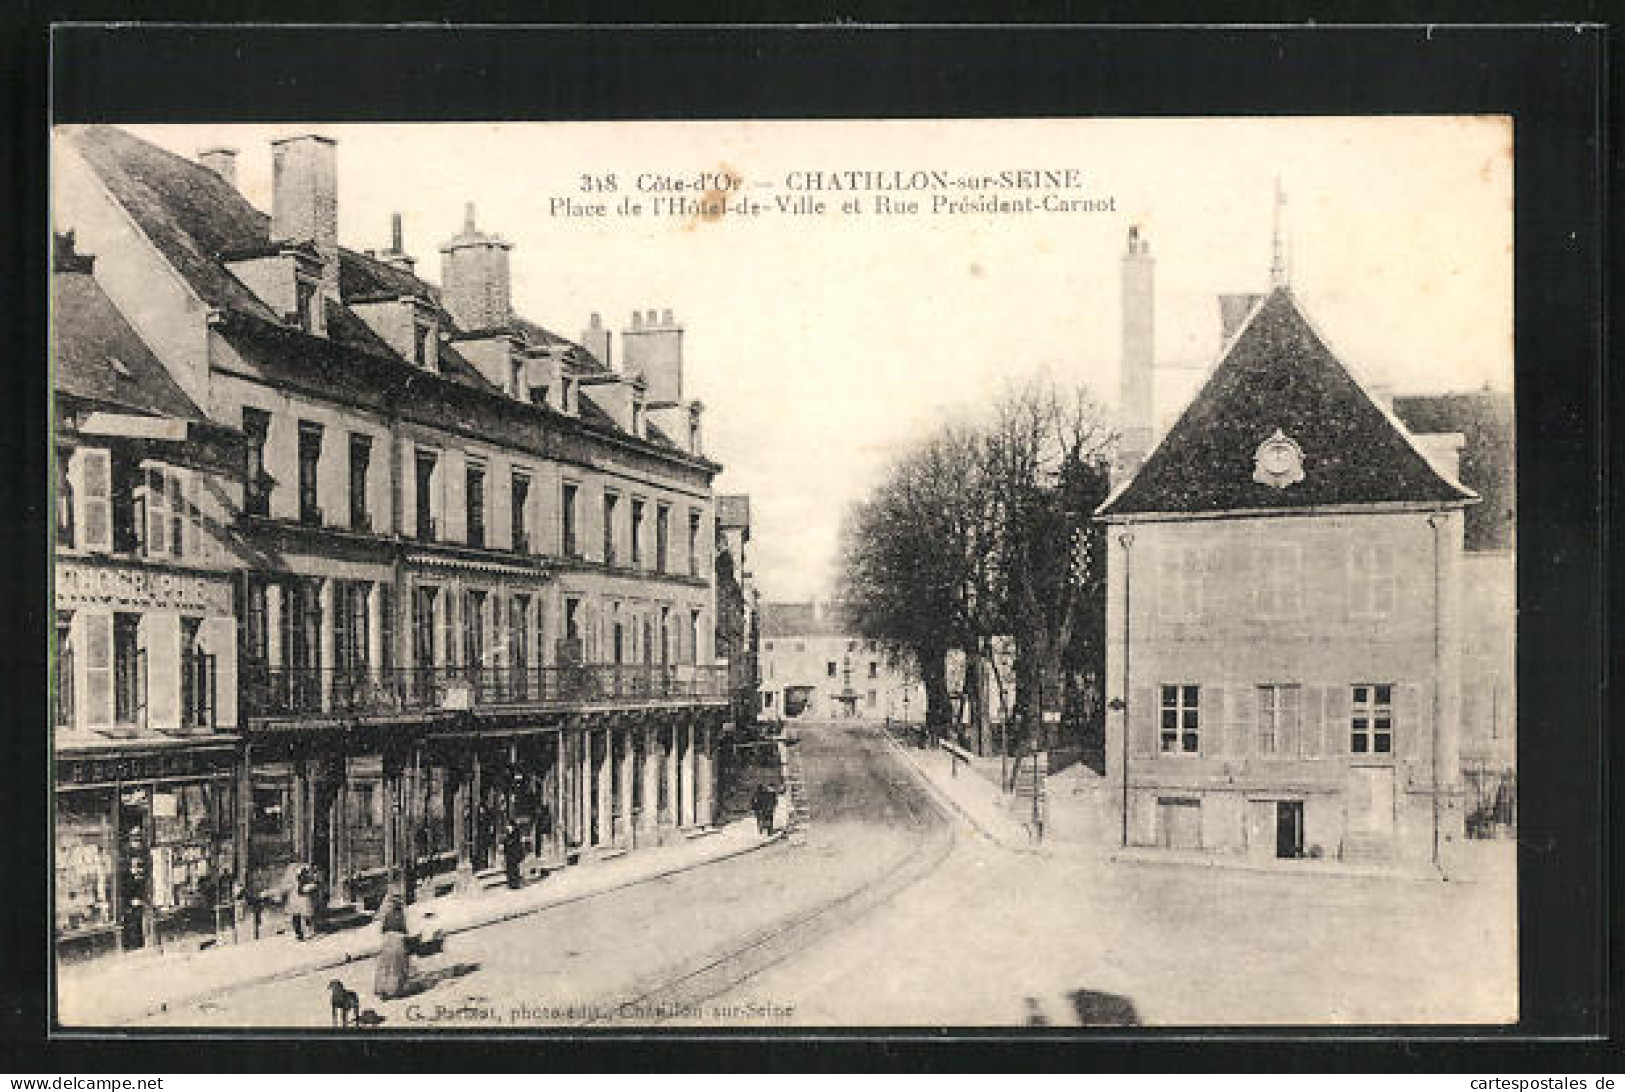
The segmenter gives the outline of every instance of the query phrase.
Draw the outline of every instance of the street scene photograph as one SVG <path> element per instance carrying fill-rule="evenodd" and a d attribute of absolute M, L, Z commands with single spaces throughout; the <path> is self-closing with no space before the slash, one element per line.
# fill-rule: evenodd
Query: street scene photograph
<path fill-rule="evenodd" d="M 1472 116 L 57 125 L 51 132 L 49 301 L 54 628 L 49 652 L 52 1001 L 56 1026 L 73 1032 L 282 1030 L 373 1035 L 576 1029 L 1505 1027 L 1519 1022 L 1512 118 Z"/>

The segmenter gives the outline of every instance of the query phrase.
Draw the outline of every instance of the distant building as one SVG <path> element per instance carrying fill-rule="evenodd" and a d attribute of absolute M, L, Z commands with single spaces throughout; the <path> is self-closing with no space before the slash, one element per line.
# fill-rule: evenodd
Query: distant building
<path fill-rule="evenodd" d="M 728 662 L 728 686 L 731 703 L 731 721 L 736 724 L 748 722 L 755 717 L 757 684 L 759 676 L 758 654 L 757 591 L 749 564 L 748 547 L 751 537 L 750 497 L 746 495 L 719 495 L 716 500 L 717 655 Z"/>
<path fill-rule="evenodd" d="M 760 709 L 768 718 L 849 719 L 922 718 L 925 710 L 923 686 L 904 663 L 895 663 L 883 644 L 862 638 L 843 615 L 838 604 L 815 601 L 792 603 L 762 603 L 760 613 Z"/>
<path fill-rule="evenodd" d="M 1480 498 L 1456 479 L 1451 461 L 1461 437 L 1413 433 L 1350 374 L 1302 312 L 1278 263 L 1268 294 L 1230 297 L 1221 306 L 1225 346 L 1205 384 L 1168 433 L 1141 455 L 1132 441 L 1153 436 L 1144 424 L 1123 429 L 1129 444 L 1117 488 L 1096 514 L 1109 525 L 1107 774 L 1120 810 L 1123 843 L 1259 857 L 1317 856 L 1443 867 L 1464 830 L 1462 705 L 1467 621 L 1463 605 L 1465 514 Z M 1132 232 L 1124 265 L 1124 372 L 1150 368 L 1151 287 L 1145 239 Z M 1145 413 L 1144 382 L 1125 377 L 1125 413 Z"/>

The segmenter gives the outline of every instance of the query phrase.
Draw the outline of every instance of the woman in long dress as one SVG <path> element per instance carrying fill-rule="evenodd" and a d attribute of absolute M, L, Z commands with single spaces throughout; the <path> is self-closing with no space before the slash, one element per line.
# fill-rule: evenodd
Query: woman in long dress
<path fill-rule="evenodd" d="M 388 1000 L 406 995 L 410 977 L 410 957 L 407 926 L 404 905 L 399 895 L 389 894 L 380 912 L 381 928 L 381 947 L 377 958 L 374 991 L 380 999 Z"/>

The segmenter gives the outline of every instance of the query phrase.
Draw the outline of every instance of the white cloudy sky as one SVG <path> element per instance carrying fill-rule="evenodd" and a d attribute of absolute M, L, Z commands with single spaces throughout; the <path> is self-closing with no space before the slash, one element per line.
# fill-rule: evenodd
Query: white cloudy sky
<path fill-rule="evenodd" d="M 1287 191 L 1294 289 L 1321 330 L 1360 375 L 1409 391 L 1512 387 L 1511 127 L 1500 119 L 1376 118 L 890 122 L 132 126 L 135 133 L 187 156 L 216 143 L 239 148 L 239 185 L 257 206 L 270 210 L 270 138 L 313 129 L 338 139 L 340 241 L 356 250 L 388 245 L 389 213 L 399 211 L 420 271 L 438 281 L 438 244 L 458 231 L 466 201 L 477 203 L 479 225 L 512 240 L 515 307 L 530 318 L 576 338 L 593 310 L 618 331 L 634 309 L 671 308 L 686 327 L 686 395 L 706 402 L 708 451 L 726 466 L 717 488 L 753 496 L 753 567 L 766 599 L 820 595 L 830 588 L 842 510 L 872 486 L 892 456 L 946 415 L 976 412 L 1007 380 L 1044 368 L 1065 382 L 1083 381 L 1115 404 L 1118 350 L 1118 263 L 1127 226 L 1140 222 L 1156 253 L 1158 359 L 1202 365 L 1217 345 L 1217 293 L 1261 289 L 1267 281 L 1274 179 Z M 550 217 L 547 199 L 572 193 L 582 172 L 618 172 L 623 192 L 640 172 L 691 172 L 726 165 L 749 180 L 782 180 L 787 170 L 1079 168 L 1091 194 L 1116 196 L 1116 213 L 1014 217 L 815 217 L 690 224 L 680 219 L 579 220 Z M 1158 379 L 1159 416 L 1174 414 L 1202 373 L 1186 367 Z"/>

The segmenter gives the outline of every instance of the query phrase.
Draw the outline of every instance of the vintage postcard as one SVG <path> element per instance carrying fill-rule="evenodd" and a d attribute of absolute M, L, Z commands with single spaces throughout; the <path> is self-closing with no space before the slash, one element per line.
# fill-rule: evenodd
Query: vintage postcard
<path fill-rule="evenodd" d="M 51 860 L 55 1012 L 61 1027 L 436 1031 L 581 1028 L 1502 1026 L 1518 1022 L 1512 121 L 1492 116 L 57 126 L 51 134 L 51 371 L 55 498 Z"/>

